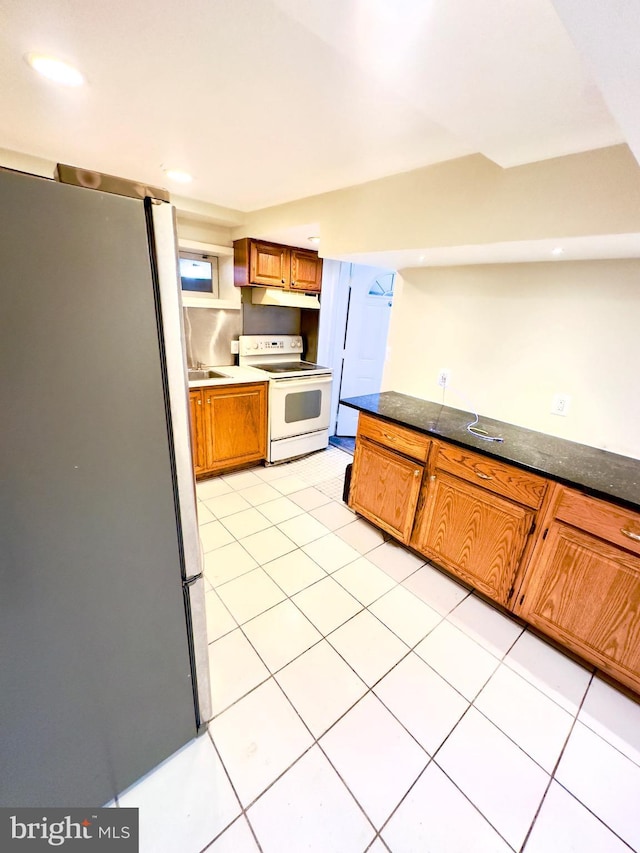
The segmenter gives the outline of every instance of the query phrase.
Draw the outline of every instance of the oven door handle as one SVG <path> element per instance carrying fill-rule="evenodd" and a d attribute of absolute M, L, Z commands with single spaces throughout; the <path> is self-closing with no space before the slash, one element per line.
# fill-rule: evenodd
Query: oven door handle
<path fill-rule="evenodd" d="M 304 377 L 298 377 L 271 379 L 270 382 L 274 388 L 286 385 L 287 388 L 297 387 L 299 386 L 304 387 L 313 384 L 327 384 L 332 382 L 332 374 L 321 374 L 319 375 Z"/>

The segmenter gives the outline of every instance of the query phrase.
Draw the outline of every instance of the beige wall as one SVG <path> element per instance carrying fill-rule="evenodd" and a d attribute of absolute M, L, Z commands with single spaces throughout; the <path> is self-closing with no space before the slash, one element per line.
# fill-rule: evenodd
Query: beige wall
<path fill-rule="evenodd" d="M 212 244 L 222 246 L 232 246 L 232 228 L 192 219 L 191 219 L 178 210 L 177 213 L 177 229 L 179 238 Z"/>
<path fill-rule="evenodd" d="M 234 236 L 266 237 L 272 232 L 306 222 L 319 222 L 321 240 L 320 251 L 324 257 L 340 259 L 359 253 L 404 249 L 636 232 L 640 231 L 640 168 L 626 146 L 621 145 L 503 170 L 479 154 L 246 214 L 245 222 L 235 229 Z"/>
<path fill-rule="evenodd" d="M 451 381 L 445 397 L 446 404 L 466 410 L 474 406 L 481 414 L 619 453 L 640 457 L 640 332 L 640 261 L 567 262 L 405 270 L 398 278 L 389 338 L 390 349 L 382 387 L 440 402 L 443 394 L 436 381 L 439 368 L 451 369 Z M 572 396 L 569 413 L 565 418 L 549 414 L 554 393 L 565 392 Z"/>

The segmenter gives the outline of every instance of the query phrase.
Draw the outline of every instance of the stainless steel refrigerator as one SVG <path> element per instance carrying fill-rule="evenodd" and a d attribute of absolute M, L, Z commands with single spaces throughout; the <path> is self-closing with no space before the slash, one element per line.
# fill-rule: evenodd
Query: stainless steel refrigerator
<path fill-rule="evenodd" d="M 203 585 L 190 450 L 186 372 L 183 352 L 174 211 L 167 201 L 118 195 L 7 170 L 0 173 L 0 806 L 100 806 L 194 737 L 209 714 L 209 686 Z"/>

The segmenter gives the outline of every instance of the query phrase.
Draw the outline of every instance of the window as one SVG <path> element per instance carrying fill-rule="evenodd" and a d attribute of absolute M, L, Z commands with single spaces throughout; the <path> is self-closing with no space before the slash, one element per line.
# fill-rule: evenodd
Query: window
<path fill-rule="evenodd" d="M 187 252 L 180 252 L 179 263 L 182 291 L 198 294 L 207 294 L 215 298 L 219 295 L 218 256 Z"/>
<path fill-rule="evenodd" d="M 369 290 L 369 295 L 374 296 L 379 296 L 392 299 L 395 279 L 395 273 L 388 273 L 375 277 L 371 283 Z"/>

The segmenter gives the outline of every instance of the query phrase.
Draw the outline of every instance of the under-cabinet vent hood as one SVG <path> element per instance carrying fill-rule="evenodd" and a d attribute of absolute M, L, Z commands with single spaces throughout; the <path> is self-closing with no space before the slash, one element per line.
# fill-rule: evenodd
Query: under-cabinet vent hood
<path fill-rule="evenodd" d="M 321 306 L 317 295 L 273 288 L 252 287 L 251 300 L 254 305 L 274 305 L 278 306 L 313 309 L 318 310 Z"/>

